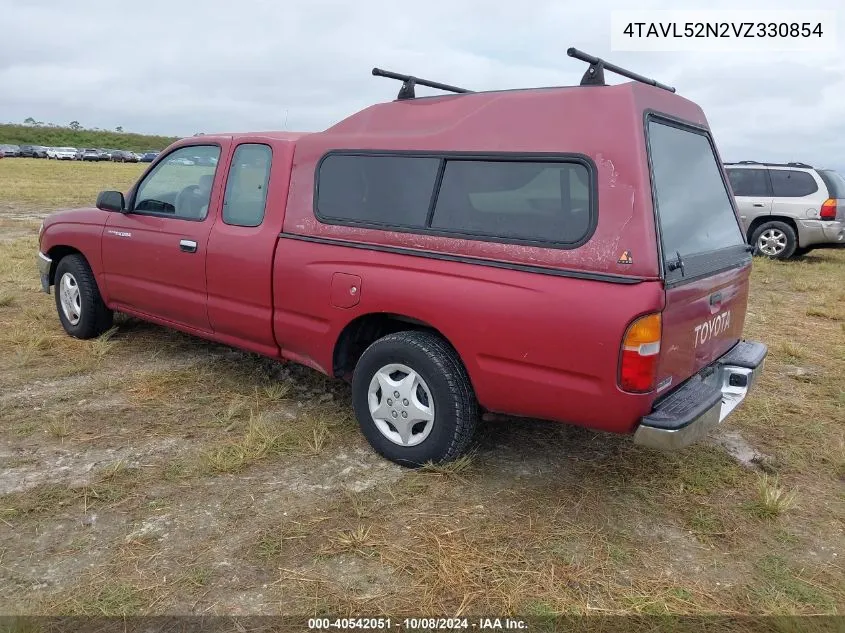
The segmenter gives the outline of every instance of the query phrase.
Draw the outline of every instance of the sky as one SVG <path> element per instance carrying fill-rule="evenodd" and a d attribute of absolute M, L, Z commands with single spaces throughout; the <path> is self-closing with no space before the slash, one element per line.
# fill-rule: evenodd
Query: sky
<path fill-rule="evenodd" d="M 400 83 L 369 74 L 374 65 L 476 90 L 577 84 L 587 65 L 565 56 L 570 45 L 673 86 L 704 109 L 724 160 L 800 161 L 845 170 L 845 29 L 841 28 L 845 6 L 840 0 L 804 0 L 801 9 L 839 9 L 837 50 L 828 53 L 630 52 L 611 50 L 611 10 L 795 8 L 795 2 L 698 0 L 616 2 L 557 0 L 344 0 L 143 0 L 0 0 L 0 121 L 21 122 L 28 118 L 65 125 L 74 119 L 87 127 L 182 136 L 198 132 L 275 130 L 318 131 L 372 103 L 394 99 Z M 607 73 L 608 83 L 627 81 Z"/>

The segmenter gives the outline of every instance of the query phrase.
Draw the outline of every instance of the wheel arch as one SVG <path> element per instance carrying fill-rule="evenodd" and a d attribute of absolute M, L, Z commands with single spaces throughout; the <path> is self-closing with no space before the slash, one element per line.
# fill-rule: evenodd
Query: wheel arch
<path fill-rule="evenodd" d="M 439 329 L 433 325 L 417 318 L 395 313 L 380 312 L 382 313 L 368 313 L 357 317 L 345 325 L 338 336 L 333 349 L 332 360 L 332 373 L 335 377 L 350 380 L 356 364 L 367 347 L 380 338 L 389 334 L 402 331 L 426 331 L 434 333 L 444 340 L 457 354 L 469 374 L 469 367 L 452 341 Z"/>
<path fill-rule="evenodd" d="M 78 254 L 85 258 L 88 262 L 90 267 L 90 262 L 84 253 L 76 247 L 60 244 L 49 248 L 46 254 L 52 260 L 49 273 L 49 281 L 51 285 L 55 285 L 55 273 L 60 260 L 69 255 Z"/>
<path fill-rule="evenodd" d="M 746 238 L 748 243 L 753 246 L 753 237 L 754 233 L 760 226 L 769 222 L 778 221 L 782 222 L 790 226 L 795 233 L 797 246 L 800 246 L 800 235 L 796 221 L 792 218 L 788 216 L 774 215 L 768 215 L 755 218 L 749 226 Z"/>

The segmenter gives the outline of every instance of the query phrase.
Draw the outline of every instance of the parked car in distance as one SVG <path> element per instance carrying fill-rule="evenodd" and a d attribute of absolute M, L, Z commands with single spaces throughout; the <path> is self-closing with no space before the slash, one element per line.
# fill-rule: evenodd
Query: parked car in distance
<path fill-rule="evenodd" d="M 0 146 L 0 152 L 2 152 L 5 157 L 20 157 L 21 148 L 17 145 L 11 144 L 4 144 Z"/>
<path fill-rule="evenodd" d="M 284 132 L 189 137 L 174 143 L 128 192 L 101 191 L 95 208 L 54 212 L 43 221 L 37 257 L 43 291 L 54 290 L 58 318 L 68 335 L 87 340 L 109 330 L 115 310 L 269 357 L 301 363 L 327 375 L 351 381 L 352 406 L 364 437 L 384 457 L 408 466 L 453 459 L 469 448 L 480 411 L 568 422 L 603 431 L 633 434 L 634 443 L 673 450 L 701 439 L 735 409 L 755 385 L 768 350 L 764 344 L 742 340 L 752 265 L 724 170 L 701 107 L 664 86 L 614 66 L 614 71 L 636 81 L 610 86 L 597 84 L 595 67 L 605 63 L 570 48 L 569 55 L 592 63 L 579 87 L 463 92 L 447 98 L 414 96 L 414 83 L 457 92 L 461 89 L 403 75 L 385 75 L 404 80 L 397 100 L 370 106 L 322 132 L 307 134 Z M 188 156 L 218 159 L 216 167 L 180 167 Z"/>
<path fill-rule="evenodd" d="M 37 156 L 38 146 L 32 145 L 20 145 L 20 157 L 31 158 L 36 158 Z"/>
<path fill-rule="evenodd" d="M 58 160 L 75 160 L 77 151 L 75 147 L 50 147 L 50 153 L 49 157 Z"/>
<path fill-rule="evenodd" d="M 203 156 L 192 156 L 191 159 L 196 165 L 209 166 L 214 166 L 217 164 L 217 160 L 215 157 Z"/>
<path fill-rule="evenodd" d="M 45 158 L 47 157 L 46 153 L 48 148 L 44 146 L 35 146 L 34 154 L 36 158 Z"/>
<path fill-rule="evenodd" d="M 82 151 L 81 160 L 85 161 L 96 162 L 102 160 L 100 150 L 92 148 L 87 148 Z"/>
<path fill-rule="evenodd" d="M 805 163 L 761 163 L 752 161 L 725 164 L 747 242 L 754 247 L 755 254 L 777 259 L 787 259 L 819 248 L 834 247 L 845 244 L 845 180 L 835 170 L 815 168 Z"/>
<path fill-rule="evenodd" d="M 138 158 L 133 152 L 124 150 L 115 150 L 111 152 L 111 160 L 114 162 L 138 162 Z"/>
<path fill-rule="evenodd" d="M 152 151 L 144 152 L 140 158 L 140 162 L 153 162 L 158 156 L 160 152 Z"/>

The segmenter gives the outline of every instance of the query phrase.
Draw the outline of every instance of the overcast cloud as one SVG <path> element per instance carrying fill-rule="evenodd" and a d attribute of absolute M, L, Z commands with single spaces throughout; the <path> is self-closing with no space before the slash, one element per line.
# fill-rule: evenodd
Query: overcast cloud
<path fill-rule="evenodd" d="M 805 2 L 727 2 L 696 0 L 621 2 L 547 0 L 344 0 L 145 0 L 139 3 L 120 0 L 0 0 L 0 121 L 21 122 L 28 117 L 61 125 L 77 119 L 85 126 L 185 136 L 198 132 L 286 129 L 315 132 L 371 103 L 394 99 L 399 83 L 369 75 L 373 65 L 477 89 L 576 84 L 587 66 L 565 56 L 571 45 L 669 84 L 704 107 L 724 159 L 799 160 L 845 169 L 845 32 L 839 15 L 837 53 L 627 53 L 610 51 L 610 11 L 617 8 L 734 9 L 771 8 L 838 9 L 842 0 L 809 0 Z M 608 73 L 609 82 L 624 81 Z"/>

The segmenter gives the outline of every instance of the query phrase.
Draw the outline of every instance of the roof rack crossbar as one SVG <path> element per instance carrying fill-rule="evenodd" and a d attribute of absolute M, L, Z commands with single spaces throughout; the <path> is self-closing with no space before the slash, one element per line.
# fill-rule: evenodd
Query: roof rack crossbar
<path fill-rule="evenodd" d="M 589 63 L 590 66 L 582 78 L 580 85 L 605 85 L 603 71 L 606 70 L 633 80 L 660 88 L 673 93 L 677 90 L 674 88 L 620 67 L 597 57 L 585 53 L 571 46 L 567 51 L 567 55 L 576 59 Z"/>
<path fill-rule="evenodd" d="M 470 93 L 470 90 L 438 82 L 428 80 L 409 75 L 400 74 L 390 71 L 383 70 L 379 68 L 372 68 L 372 75 L 384 77 L 399 80 L 403 82 L 397 97 L 398 100 L 415 99 L 415 86 L 420 85 L 455 93 Z"/>

